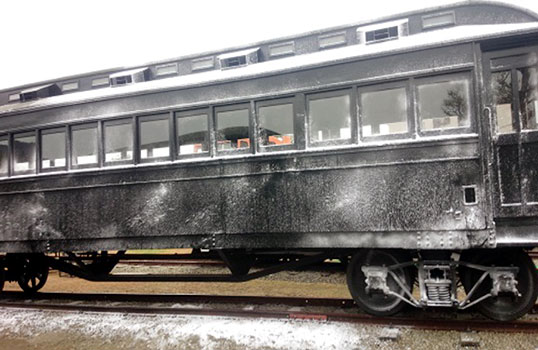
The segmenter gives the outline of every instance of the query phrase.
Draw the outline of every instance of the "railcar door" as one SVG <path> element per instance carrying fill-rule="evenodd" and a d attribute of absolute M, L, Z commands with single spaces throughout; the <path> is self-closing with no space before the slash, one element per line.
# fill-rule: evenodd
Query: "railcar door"
<path fill-rule="evenodd" d="M 538 101 L 538 78 L 537 73 L 538 63 L 538 46 L 513 49 L 485 53 L 483 57 L 484 75 L 484 81 L 487 93 L 486 102 L 489 107 L 485 110 L 492 115 L 491 123 L 493 188 L 495 212 L 495 217 L 515 217 L 532 216 L 538 214 L 538 125 L 537 121 Z"/>

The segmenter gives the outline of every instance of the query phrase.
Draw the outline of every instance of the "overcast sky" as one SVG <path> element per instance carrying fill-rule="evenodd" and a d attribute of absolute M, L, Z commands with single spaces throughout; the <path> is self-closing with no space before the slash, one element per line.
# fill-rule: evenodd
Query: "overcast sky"
<path fill-rule="evenodd" d="M 265 1 L 243 0 L 212 1 L 208 0 L 178 1 L 152 0 L 94 0 L 88 1 L 56 0 L 3 1 L 0 22 L 2 45 L 0 51 L 0 89 L 102 69 L 135 65 L 166 58 L 232 46 L 334 26 L 341 25 L 401 12 L 455 2 L 446 0 L 417 1 L 413 0 L 358 1 L 342 0 L 319 1 L 311 0 L 269 0 Z M 538 12 L 538 0 L 511 0 L 512 3 Z"/>

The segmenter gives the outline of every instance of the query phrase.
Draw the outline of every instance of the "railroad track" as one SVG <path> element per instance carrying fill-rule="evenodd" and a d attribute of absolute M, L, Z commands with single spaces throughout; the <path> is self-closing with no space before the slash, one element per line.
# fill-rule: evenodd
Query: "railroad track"
<path fill-rule="evenodd" d="M 4 292 L 0 301 L 0 307 L 85 312 L 95 312 L 139 314 L 196 315 L 260 318 L 296 319 L 326 321 L 331 321 L 432 330 L 457 331 L 486 331 L 532 333 L 538 332 L 538 320 L 523 320 L 503 323 L 481 319 L 452 319 L 444 317 L 432 317 L 430 312 L 423 312 L 429 316 L 376 317 L 356 312 L 353 300 L 345 299 L 233 296 L 154 294 L 113 294 L 103 293 L 95 294 L 39 293 L 31 299 L 21 292 Z M 265 308 L 256 309 L 252 305 L 274 305 L 286 306 L 291 308 Z M 314 307 L 324 307 L 323 311 L 308 311 Z M 533 311 L 538 314 L 538 304 Z"/>

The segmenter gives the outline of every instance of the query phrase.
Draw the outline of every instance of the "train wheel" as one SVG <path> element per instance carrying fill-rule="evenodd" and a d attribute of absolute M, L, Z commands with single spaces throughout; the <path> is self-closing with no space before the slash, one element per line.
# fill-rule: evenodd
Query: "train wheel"
<path fill-rule="evenodd" d="M 36 292 L 44 286 L 48 278 L 49 268 L 46 259 L 41 255 L 28 255 L 20 258 L 19 264 L 18 268 L 20 272 L 18 279 L 18 283 L 23 291 L 30 294 Z"/>
<path fill-rule="evenodd" d="M 481 251 L 472 255 L 463 256 L 461 260 L 484 266 L 511 267 L 517 267 L 519 270 L 515 278 L 517 282 L 517 289 L 520 295 L 519 296 L 512 293 L 500 293 L 496 296 L 488 298 L 476 305 L 478 310 L 486 316 L 492 319 L 500 321 L 507 321 L 516 319 L 528 313 L 535 303 L 538 295 L 538 274 L 535 266 L 531 259 L 523 250 L 515 249 L 510 250 L 509 249 L 494 251 Z M 460 268 L 460 276 L 466 292 L 468 293 L 478 280 L 484 271 L 468 268 Z M 492 289 L 493 284 L 491 278 L 487 278 L 477 289 L 473 297 L 473 301 L 489 293 Z"/>
<path fill-rule="evenodd" d="M 412 260 L 405 253 L 397 251 L 385 250 L 369 250 L 367 251 L 360 251 L 354 255 L 348 266 L 347 275 L 347 283 L 351 294 L 356 303 L 365 311 L 371 314 L 379 316 L 385 316 L 392 315 L 400 311 L 405 305 L 405 301 L 393 295 L 388 295 L 380 290 L 368 290 L 367 279 L 362 267 L 385 267 Z M 402 269 L 397 269 L 393 271 L 410 293 L 413 284 L 409 267 Z M 386 277 L 386 285 L 390 291 L 405 297 L 405 292 L 389 273 Z"/>

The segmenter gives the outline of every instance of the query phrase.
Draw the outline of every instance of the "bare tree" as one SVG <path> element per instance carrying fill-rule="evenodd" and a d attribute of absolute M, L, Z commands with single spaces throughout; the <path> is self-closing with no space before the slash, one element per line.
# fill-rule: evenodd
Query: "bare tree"
<path fill-rule="evenodd" d="M 443 104 L 441 108 L 445 115 L 450 116 L 458 116 L 459 121 L 460 120 L 466 117 L 467 111 L 467 105 L 461 86 L 458 86 L 454 88 L 447 91 L 448 97 L 443 100 Z"/>

